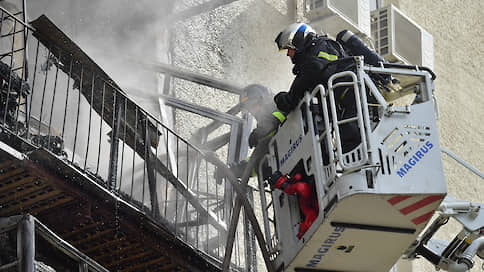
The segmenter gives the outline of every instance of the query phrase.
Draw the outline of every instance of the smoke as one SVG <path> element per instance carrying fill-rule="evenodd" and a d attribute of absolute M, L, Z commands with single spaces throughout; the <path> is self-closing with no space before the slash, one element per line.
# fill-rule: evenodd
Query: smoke
<path fill-rule="evenodd" d="M 169 62 L 169 45 L 167 32 L 170 27 L 164 19 L 172 13 L 174 1 L 164 0 L 89 0 L 85 1 L 47 0 L 28 1 L 27 8 L 27 13 L 31 21 L 42 14 L 46 15 L 65 33 L 87 53 L 118 84 L 124 89 L 135 87 L 153 95 L 158 94 L 162 79 L 159 75 L 141 70 L 130 63 L 130 59 L 165 62 Z M 159 117 L 161 108 L 155 103 L 150 103 L 147 110 Z M 136 99 L 136 93 L 130 95 Z"/>
<path fill-rule="evenodd" d="M 140 90 L 145 94 L 155 98 L 163 84 L 163 76 L 137 68 L 130 60 L 146 61 L 169 62 L 168 34 L 169 29 L 162 19 L 172 12 L 173 1 L 163 0 L 139 0 L 135 1 L 119 0 L 89 0 L 85 1 L 63 0 L 37 0 L 27 2 L 28 21 L 34 20 L 44 13 L 125 91 Z M 32 114 L 45 122 L 52 119 L 52 126 L 63 133 L 64 101 L 67 101 L 66 120 L 64 139 L 65 149 L 75 163 L 106 179 L 109 167 L 109 124 L 101 122 L 99 116 L 90 117 L 91 113 L 89 103 L 84 97 L 78 99 L 75 91 L 67 98 L 65 92 L 68 83 L 66 74 L 59 76 L 56 95 L 52 92 L 55 73 L 55 68 L 51 67 L 50 71 L 39 69 L 37 80 L 49 77 L 45 94 L 45 103 L 34 103 Z M 144 161 L 122 143 L 120 154 L 124 154 L 124 159 L 120 159 L 120 173 L 124 178 L 122 191 L 130 190 L 135 199 L 149 199 L 149 195 L 144 195 L 145 188 Z M 163 114 L 164 124 L 169 125 L 173 122 L 166 113 L 167 109 L 155 101 L 140 101 L 140 106 L 158 118 Z M 37 84 L 33 100 L 38 101 L 44 97 L 42 88 L 43 84 Z M 129 96 L 137 100 L 139 93 L 128 93 Z M 138 185 L 134 189 L 125 187 L 134 182 Z M 47 50 L 41 50 L 40 56 L 47 57 Z M 56 103 L 50 108 L 54 98 Z M 43 104 L 44 110 L 40 109 Z"/>

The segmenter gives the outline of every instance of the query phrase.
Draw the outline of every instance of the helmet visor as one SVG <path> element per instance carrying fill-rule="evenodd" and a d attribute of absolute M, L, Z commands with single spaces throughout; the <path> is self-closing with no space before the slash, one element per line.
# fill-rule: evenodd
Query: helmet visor
<path fill-rule="evenodd" d="M 275 42 L 277 45 L 279 50 L 285 50 L 290 48 L 295 49 L 293 45 L 291 43 L 292 39 L 291 35 L 292 37 L 294 34 L 290 32 L 284 31 L 285 32 L 280 32 L 277 36 L 275 40 Z"/>
<path fill-rule="evenodd" d="M 281 40 L 282 32 L 280 32 L 277 36 L 275 40 L 275 42 L 277 45 L 279 50 L 283 50 Z"/>
<path fill-rule="evenodd" d="M 302 23 L 295 23 L 290 25 L 285 29 L 277 35 L 275 41 L 279 49 L 280 50 L 289 49 L 293 49 L 297 50 L 301 46 L 303 45 L 306 37 L 308 33 L 314 33 L 314 31 L 309 25 Z"/>

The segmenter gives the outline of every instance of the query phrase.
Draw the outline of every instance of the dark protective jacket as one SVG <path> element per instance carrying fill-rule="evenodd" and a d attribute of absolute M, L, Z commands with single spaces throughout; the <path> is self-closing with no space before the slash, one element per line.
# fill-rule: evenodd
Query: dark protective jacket
<path fill-rule="evenodd" d="M 329 77 L 335 73 L 353 69 L 352 63 L 344 62 L 334 62 L 347 56 L 344 49 L 339 43 L 324 36 L 309 35 L 306 39 L 304 46 L 300 51 L 297 51 L 293 59 L 294 65 L 293 72 L 296 76 L 288 93 L 282 92 L 277 94 L 274 99 L 278 109 L 287 113 L 291 111 L 296 107 L 306 91 L 312 91 L 318 84 L 322 84 L 326 89 Z M 351 88 L 345 87 L 338 87 L 334 91 L 337 108 L 338 120 L 351 118 L 356 116 L 356 108 L 354 92 Z M 341 136 L 343 153 L 347 152 L 358 146 L 361 140 L 359 129 L 356 122 L 349 122 L 340 126 L 340 132 Z M 345 78 L 341 78 L 336 81 L 349 81 Z"/>
<path fill-rule="evenodd" d="M 306 91 L 312 91 L 318 84 L 322 84 L 326 87 L 329 77 L 334 73 L 341 70 L 337 65 L 332 65 L 332 62 L 346 56 L 343 48 L 339 43 L 325 36 L 318 36 L 310 33 L 304 44 L 303 48 L 297 50 L 293 59 L 294 66 L 293 72 L 296 76 L 290 88 L 289 92 L 282 92 L 276 95 L 274 99 L 278 107 L 281 111 L 288 112 L 295 108 L 303 96 Z"/>
<path fill-rule="evenodd" d="M 253 115 L 257 122 L 257 126 L 251 133 L 248 140 L 249 144 L 249 147 L 255 147 L 260 143 L 264 141 L 268 141 L 277 131 L 278 127 L 286 120 L 286 116 L 278 110 L 273 100 L 270 98 L 261 102 L 260 109 L 258 112 L 253 114 Z M 245 169 L 247 165 L 249 157 L 244 160 L 229 166 L 235 176 L 240 177 Z M 263 174 L 264 180 L 271 175 L 271 171 L 267 167 L 263 167 Z M 256 169 L 252 169 L 252 176 L 256 176 Z M 260 165 L 259 164 L 261 158 L 256 158 L 256 165 Z M 269 147 L 266 146 L 261 146 L 265 149 Z M 268 152 L 260 152 L 264 154 Z"/>
<path fill-rule="evenodd" d="M 272 137 L 275 133 L 280 124 L 285 121 L 286 118 L 285 115 L 278 110 L 272 99 L 268 99 L 262 102 L 260 106 L 260 111 L 254 114 L 254 118 L 255 118 L 257 122 L 257 126 L 252 132 L 250 138 L 252 138 L 249 144 L 251 147 L 255 146 L 264 139 L 268 137 Z"/>

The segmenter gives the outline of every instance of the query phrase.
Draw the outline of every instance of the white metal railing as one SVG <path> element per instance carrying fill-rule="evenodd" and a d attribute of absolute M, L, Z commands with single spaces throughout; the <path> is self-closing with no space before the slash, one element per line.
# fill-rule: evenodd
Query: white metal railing
<path fill-rule="evenodd" d="M 319 204 L 320 211 L 332 206 L 337 199 L 331 190 L 338 182 L 338 178 L 361 169 L 372 168 L 375 175 L 383 172 L 383 165 L 378 160 L 378 151 L 382 144 L 382 136 L 375 130 L 389 127 L 407 127 L 401 117 L 410 113 L 412 106 L 429 101 L 432 97 L 433 86 L 432 79 L 436 77 L 429 71 L 423 71 L 411 66 L 400 66 L 379 68 L 364 65 L 363 58 L 354 57 L 355 68 L 332 75 L 328 82 L 328 90 L 322 85 L 316 86 L 311 93 L 306 93 L 296 110 L 290 113 L 287 120 L 293 123 L 281 128 L 270 146 L 276 146 L 270 151 L 277 161 L 279 154 L 275 147 L 280 148 L 279 141 L 283 145 L 287 144 L 284 139 L 290 138 L 293 129 L 302 129 L 305 133 L 309 132 L 314 138 L 312 142 L 315 146 L 311 149 L 308 145 L 304 147 L 305 154 L 291 161 L 299 165 L 301 158 L 309 153 L 308 160 L 303 162 L 307 174 L 317 176 Z M 279 203 L 276 198 L 279 194 L 272 194 L 270 198 L 264 199 L 262 207 L 266 240 L 283 242 L 268 245 L 271 257 L 277 261 L 282 252 L 288 249 L 294 245 L 282 244 L 286 242 L 276 230 L 276 226 L 281 226 L 280 218 L 270 218 L 269 211 L 272 201 Z M 345 140 L 341 126 L 352 122 L 357 123 L 360 143 L 354 149 L 343 151 Z M 347 103 L 355 103 L 354 113 L 343 115 L 336 102 L 341 94 L 341 88 L 348 88 L 347 93 L 354 94 Z M 402 92 L 392 96 L 398 98 L 411 94 L 415 94 L 415 98 L 403 107 L 394 107 L 392 98 L 387 98 L 385 92 Z M 388 89 L 387 84 L 393 84 L 392 75 L 401 76 L 402 80 L 408 80 L 401 89 Z M 268 193 L 264 188 L 264 181 L 259 179 L 261 199 Z M 288 172 L 296 169 L 297 165 L 291 165 L 292 169 L 285 166 L 284 171 Z M 270 161 L 275 159 L 268 155 L 265 160 Z M 367 186 L 374 189 L 372 180 Z M 258 173 L 262 172 L 260 168 L 265 161 L 261 161 Z M 309 164 L 313 167 L 309 173 Z M 273 167 L 278 163 L 272 161 Z M 402 149 L 397 152 L 408 152 Z M 300 120 L 305 123 L 299 125 Z M 306 145 L 311 142 L 305 141 Z"/>
<path fill-rule="evenodd" d="M 328 82 L 328 95 L 327 99 L 329 99 L 331 110 L 331 118 L 335 136 L 334 137 L 336 144 L 336 150 L 338 161 L 343 170 L 357 167 L 367 163 L 368 159 L 367 136 L 368 138 L 367 131 L 365 128 L 364 119 L 369 119 L 369 117 L 365 118 L 363 116 L 363 112 L 362 108 L 367 108 L 367 104 L 366 100 L 361 99 L 362 95 L 366 96 L 366 94 L 361 94 L 362 90 L 365 91 L 364 86 L 360 89 L 356 74 L 350 71 L 345 71 L 332 75 Z M 336 108 L 335 95 L 335 89 L 340 87 L 349 87 L 354 93 L 356 109 L 356 116 L 339 120 Z M 343 154 L 340 127 L 341 125 L 346 124 L 351 122 L 357 122 L 359 129 L 361 143 L 357 148 Z M 352 81 L 338 82 L 334 84 L 335 80 L 344 78 L 346 77 L 350 77 Z M 365 115 L 369 114 L 365 111 Z"/>

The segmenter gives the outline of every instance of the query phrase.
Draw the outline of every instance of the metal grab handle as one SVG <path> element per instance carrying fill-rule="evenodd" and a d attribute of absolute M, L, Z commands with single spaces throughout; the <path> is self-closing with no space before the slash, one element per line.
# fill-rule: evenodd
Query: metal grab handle
<path fill-rule="evenodd" d="M 368 157 L 367 134 L 368 128 L 365 132 L 365 129 L 369 125 L 364 123 L 363 112 L 363 105 L 366 109 L 367 104 L 366 99 L 362 100 L 361 96 L 365 95 L 366 98 L 366 93 L 360 93 L 366 90 L 365 89 L 363 84 L 361 90 L 358 85 L 359 81 L 357 76 L 354 72 L 350 71 L 346 71 L 334 74 L 329 78 L 328 83 L 328 91 L 329 93 L 328 98 L 330 102 L 333 124 L 333 128 L 335 135 L 337 150 L 338 160 L 344 168 L 350 168 L 354 166 L 349 163 L 350 162 L 346 163 L 342 151 L 341 135 L 339 128 L 340 122 L 350 122 L 346 120 L 338 120 L 336 109 L 336 104 L 334 96 L 334 89 L 338 84 L 333 85 L 333 81 L 338 78 L 349 76 L 352 80 L 356 106 L 356 119 L 350 121 L 358 121 L 359 130 L 360 134 L 362 159 L 360 161 L 364 162 L 368 162 Z M 364 112 L 367 114 L 367 111 Z"/>

